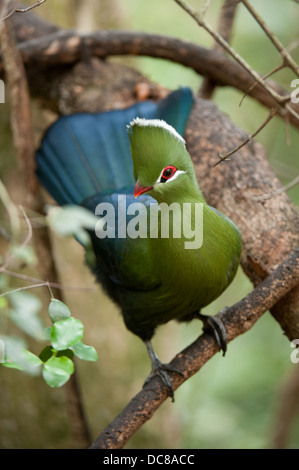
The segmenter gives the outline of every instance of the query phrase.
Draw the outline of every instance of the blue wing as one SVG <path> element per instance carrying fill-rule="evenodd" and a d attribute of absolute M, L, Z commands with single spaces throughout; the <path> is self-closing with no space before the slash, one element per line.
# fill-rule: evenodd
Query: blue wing
<path fill-rule="evenodd" d="M 127 206 L 135 201 L 133 194 L 134 183 L 132 158 L 130 152 L 130 145 L 126 126 L 136 117 L 163 119 L 175 128 L 179 133 L 183 135 L 193 102 L 192 91 L 188 88 L 182 88 L 169 94 L 167 98 L 157 102 L 149 101 L 138 103 L 127 109 L 92 114 L 80 113 L 62 117 L 47 131 L 36 154 L 37 168 L 37 175 L 41 183 L 55 200 L 61 205 L 69 204 L 82 205 L 93 212 L 99 203 L 110 202 L 114 208 L 116 220 L 119 220 L 118 205 L 118 194 L 127 195 Z M 153 279 L 146 238 L 122 238 L 116 237 L 99 239 L 95 233 L 90 233 L 96 258 L 96 273 L 99 279 L 113 290 L 113 286 L 122 286 L 128 289 L 150 289 L 155 287 L 160 280 Z M 148 206 L 154 200 L 147 194 L 138 200 Z M 110 292 L 113 298 L 116 292 Z"/>
<path fill-rule="evenodd" d="M 129 140 L 126 127 L 135 117 L 154 118 L 164 119 L 175 128 L 182 135 L 194 100 L 190 88 L 182 88 L 169 94 L 167 98 L 157 102 L 149 101 L 138 103 L 129 108 L 101 113 L 79 113 L 62 117 L 52 125 L 46 133 L 36 154 L 37 170 L 37 175 L 41 183 L 60 205 L 69 204 L 80 204 L 85 199 L 106 190 L 115 191 L 134 185 L 133 170 Z"/>

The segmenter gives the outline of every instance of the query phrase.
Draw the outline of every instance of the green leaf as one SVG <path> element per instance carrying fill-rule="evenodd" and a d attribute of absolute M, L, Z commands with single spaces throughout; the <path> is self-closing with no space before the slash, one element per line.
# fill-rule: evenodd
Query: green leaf
<path fill-rule="evenodd" d="M 74 352 L 75 355 L 79 358 L 83 360 L 92 361 L 97 361 L 98 357 L 97 352 L 94 347 L 86 345 L 80 341 L 78 343 L 74 344 L 71 348 Z"/>
<path fill-rule="evenodd" d="M 74 355 L 74 353 L 71 349 L 67 348 L 69 349 L 62 350 L 57 352 L 56 357 L 60 357 L 65 356 L 71 359 L 73 359 Z"/>
<path fill-rule="evenodd" d="M 40 366 L 42 363 L 41 359 L 30 351 L 28 350 L 24 350 L 24 356 L 27 362 L 33 366 Z"/>
<path fill-rule="evenodd" d="M 10 312 L 10 317 L 15 324 L 26 333 L 35 339 L 42 340 L 40 339 L 45 339 L 44 334 L 44 326 L 39 316 L 39 312 L 42 305 L 40 300 L 36 296 L 31 294 L 27 292 L 17 292 L 8 297 L 9 298 L 13 308 Z"/>
<path fill-rule="evenodd" d="M 71 359 L 65 356 L 60 357 L 52 357 L 44 364 L 42 374 L 44 379 L 49 386 L 57 388 L 63 385 L 69 380 L 70 376 L 74 371 L 74 365 Z"/>
<path fill-rule="evenodd" d="M 28 246 L 24 246 L 14 245 L 12 246 L 11 247 L 11 251 L 12 255 L 16 257 L 19 260 L 28 265 L 31 265 L 36 264 L 37 260 L 36 256 L 32 247 L 27 245 Z"/>
<path fill-rule="evenodd" d="M 39 356 L 40 360 L 45 363 L 46 362 L 52 357 L 54 352 L 52 346 L 47 346 L 40 352 Z"/>
<path fill-rule="evenodd" d="M 44 329 L 44 338 L 45 340 L 49 340 L 50 342 L 51 338 L 51 335 L 52 327 L 47 327 L 45 328 Z"/>
<path fill-rule="evenodd" d="M 5 362 L 1 364 L 3 366 L 7 368 L 17 369 L 18 370 L 22 370 L 23 372 L 24 368 L 24 367 L 19 364 L 15 362 Z"/>
<path fill-rule="evenodd" d="M 59 207 L 51 207 L 48 211 L 48 220 L 51 227 L 60 235 L 65 236 L 75 235 L 83 245 L 91 243 L 88 235 L 84 229 L 95 230 L 95 226 L 99 219 L 95 215 L 85 208 L 77 206 L 64 206 L 63 208 Z"/>
<path fill-rule="evenodd" d="M 84 327 L 81 321 L 73 317 L 69 317 L 69 318 L 55 322 L 52 328 L 51 335 L 52 346 L 57 350 L 62 350 L 68 348 L 82 339 L 83 335 Z"/>
<path fill-rule="evenodd" d="M 59 321 L 67 318 L 71 316 L 71 314 L 70 310 L 65 303 L 57 299 L 52 299 L 50 303 L 48 311 L 50 317 L 53 322 Z"/>
<path fill-rule="evenodd" d="M 39 358 L 28 350 L 26 349 L 26 345 L 24 341 L 18 337 L 10 336 L 1 336 L 1 340 L 3 341 L 4 345 L 4 362 L 2 365 L 9 368 L 19 369 L 31 375 L 36 375 L 40 373 L 40 368 L 41 362 Z"/>

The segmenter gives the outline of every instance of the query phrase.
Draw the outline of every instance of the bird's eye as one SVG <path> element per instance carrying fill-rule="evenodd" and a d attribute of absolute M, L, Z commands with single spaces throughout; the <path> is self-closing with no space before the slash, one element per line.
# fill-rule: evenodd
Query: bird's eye
<path fill-rule="evenodd" d="M 165 167 L 162 173 L 159 181 L 164 183 L 172 177 L 174 177 L 173 176 L 177 170 L 176 166 L 170 165 L 166 167 Z"/>

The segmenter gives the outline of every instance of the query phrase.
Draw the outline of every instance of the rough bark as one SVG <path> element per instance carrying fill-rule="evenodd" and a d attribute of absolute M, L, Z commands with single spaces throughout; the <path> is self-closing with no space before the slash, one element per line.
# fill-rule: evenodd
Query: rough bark
<path fill-rule="evenodd" d="M 226 152 L 239 145 L 248 135 L 240 130 L 222 113 L 209 101 L 197 99 L 189 121 L 186 136 L 188 148 L 193 158 L 197 175 L 202 189 L 209 203 L 229 216 L 241 229 L 244 247 L 241 263 L 244 270 L 255 286 L 270 273 L 287 255 L 291 250 L 299 245 L 299 217 L 297 209 L 286 194 L 277 194 L 265 200 L 257 200 L 258 196 L 274 193 L 282 186 L 270 167 L 265 150 L 256 142 L 252 142 L 238 151 L 231 159 L 213 167 L 219 158 L 217 154 Z M 271 311 L 287 335 L 290 339 L 299 338 L 299 285 L 287 298 L 277 304 Z"/>

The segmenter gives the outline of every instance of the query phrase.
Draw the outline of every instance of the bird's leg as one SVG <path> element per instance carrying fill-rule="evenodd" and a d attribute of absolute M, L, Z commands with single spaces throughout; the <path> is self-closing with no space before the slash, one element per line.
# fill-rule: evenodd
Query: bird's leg
<path fill-rule="evenodd" d="M 156 354 L 153 348 L 150 340 L 144 340 L 145 344 L 147 348 L 148 353 L 151 360 L 152 370 L 150 374 L 145 381 L 144 386 L 149 382 L 151 378 L 155 376 L 159 376 L 165 386 L 166 386 L 168 394 L 171 398 L 174 403 L 174 392 L 171 385 L 169 374 L 169 372 L 176 372 L 183 376 L 182 372 L 172 367 L 167 364 L 162 363 Z"/>
<path fill-rule="evenodd" d="M 199 312 L 196 312 L 195 316 L 201 320 L 204 324 L 203 331 L 209 332 L 213 335 L 216 342 L 218 346 L 220 351 L 223 350 L 223 356 L 225 355 L 227 348 L 227 342 L 226 331 L 224 325 L 222 321 L 216 317 L 204 315 Z"/>

